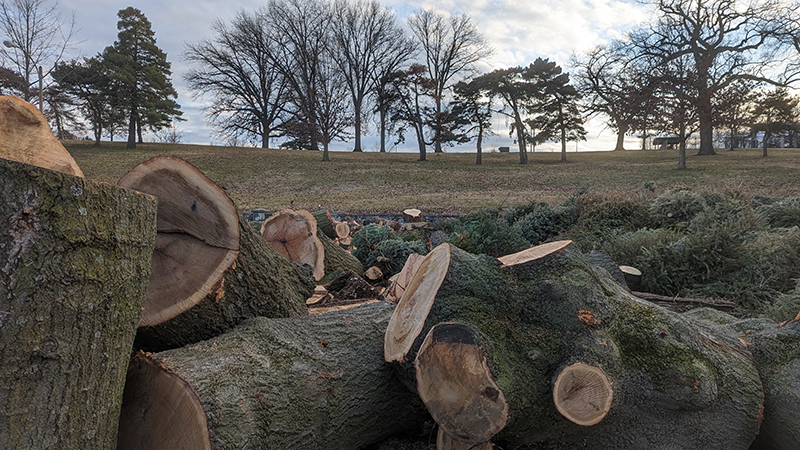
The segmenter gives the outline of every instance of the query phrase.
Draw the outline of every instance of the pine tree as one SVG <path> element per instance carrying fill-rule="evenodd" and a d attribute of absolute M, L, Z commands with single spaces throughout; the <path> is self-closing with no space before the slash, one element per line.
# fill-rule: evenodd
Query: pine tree
<path fill-rule="evenodd" d="M 107 47 L 103 53 L 103 59 L 109 67 L 112 89 L 118 94 L 121 106 L 128 114 L 128 137 L 127 148 L 135 148 L 137 132 L 141 143 L 142 126 L 146 126 L 155 131 L 169 126 L 173 120 L 180 120 L 180 105 L 175 101 L 177 94 L 170 80 L 171 65 L 166 58 L 166 54 L 156 44 L 155 34 L 152 30 L 151 23 L 139 9 L 129 7 L 118 12 L 118 38 L 111 47 Z"/>

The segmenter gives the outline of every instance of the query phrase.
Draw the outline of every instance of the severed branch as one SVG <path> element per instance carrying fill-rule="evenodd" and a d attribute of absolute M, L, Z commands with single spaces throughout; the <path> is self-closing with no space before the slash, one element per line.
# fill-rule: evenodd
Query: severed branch
<path fill-rule="evenodd" d="M 654 302 L 688 303 L 691 303 L 715 308 L 728 309 L 736 308 L 736 304 L 732 302 L 724 300 L 700 299 L 676 297 L 672 297 L 649 293 L 632 291 L 631 294 L 642 299 Z"/>

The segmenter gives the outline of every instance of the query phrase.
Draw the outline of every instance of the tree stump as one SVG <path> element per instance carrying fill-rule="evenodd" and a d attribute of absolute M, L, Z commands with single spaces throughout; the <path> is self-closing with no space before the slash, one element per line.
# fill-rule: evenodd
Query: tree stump
<path fill-rule="evenodd" d="M 385 303 L 377 303 L 349 310 L 294 319 L 255 318 L 217 338 L 190 346 L 155 354 L 139 354 L 133 359 L 129 371 L 120 426 L 120 449 L 172 450 L 178 442 L 196 442 L 191 448 L 299 449 L 362 448 L 395 434 L 418 427 L 427 417 L 421 404 L 396 380 L 393 369 L 384 362 L 381 353 L 383 334 L 393 308 Z"/>
<path fill-rule="evenodd" d="M 258 316 L 277 317 L 293 317 L 307 314 L 305 300 L 313 293 L 314 283 L 305 270 L 285 259 L 260 237 L 235 209 L 227 195 L 215 184 L 189 163 L 178 158 L 158 157 L 138 165 L 120 180 L 119 184 L 158 197 L 158 233 L 152 261 L 153 268 L 136 343 L 139 348 L 155 351 L 178 347 L 216 336 L 247 318 Z"/>
<path fill-rule="evenodd" d="M 325 275 L 325 249 L 318 236 L 316 219 L 306 210 L 283 210 L 271 216 L 263 222 L 261 229 L 262 236 L 271 244 L 274 249 L 291 261 L 309 265 L 312 269 L 315 280 L 320 281 Z"/>
<path fill-rule="evenodd" d="M 125 373 L 150 273 L 150 262 L 156 235 L 156 202 L 152 197 L 0 158 L 0 265 L 0 448 L 114 449 Z"/>
<path fill-rule="evenodd" d="M 47 120 L 35 106 L 15 96 L 0 96 L 0 158 L 16 161 L 76 176 L 83 177 L 83 173 L 72 157 L 53 134 Z"/>
<path fill-rule="evenodd" d="M 411 208 L 403 210 L 402 216 L 404 223 L 408 224 L 409 223 L 414 223 L 425 222 L 422 212 L 419 209 Z"/>

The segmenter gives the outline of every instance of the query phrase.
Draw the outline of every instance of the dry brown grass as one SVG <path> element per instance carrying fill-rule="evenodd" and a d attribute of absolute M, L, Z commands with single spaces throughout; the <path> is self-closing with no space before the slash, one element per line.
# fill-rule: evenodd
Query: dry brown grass
<path fill-rule="evenodd" d="M 528 165 L 518 165 L 518 154 L 484 153 L 483 165 L 475 166 L 475 154 L 428 154 L 428 161 L 420 162 L 416 153 L 332 153 L 330 162 L 321 162 L 321 152 L 186 145 L 142 144 L 132 151 L 124 149 L 124 143 L 105 143 L 97 150 L 87 141 L 67 141 L 65 145 L 89 179 L 112 184 L 134 166 L 157 155 L 177 156 L 189 161 L 225 189 L 240 209 L 326 208 L 332 211 L 367 212 L 393 212 L 414 206 L 428 213 L 462 213 L 485 207 L 518 205 L 538 201 L 559 203 L 580 189 L 620 196 L 633 196 L 649 181 L 660 190 L 681 186 L 701 190 L 736 190 L 755 195 L 786 197 L 800 195 L 800 149 L 773 149 L 768 158 L 762 158 L 759 149 L 724 151 L 715 156 L 688 156 L 688 170 L 677 171 L 677 150 L 569 153 L 567 163 L 560 163 L 557 153 L 530 153 Z"/>

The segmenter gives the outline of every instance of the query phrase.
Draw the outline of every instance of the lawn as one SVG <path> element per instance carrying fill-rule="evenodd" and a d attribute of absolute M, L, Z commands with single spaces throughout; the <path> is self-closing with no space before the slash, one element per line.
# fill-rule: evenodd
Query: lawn
<path fill-rule="evenodd" d="M 339 212 L 395 212 L 412 206 L 428 213 L 463 213 L 485 207 L 518 205 L 538 201 L 559 203 L 582 188 L 597 192 L 612 192 L 633 196 L 647 184 L 661 190 L 682 186 L 701 191 L 735 190 L 755 195 L 782 197 L 800 196 L 800 149 L 771 149 L 768 158 L 761 157 L 761 149 L 721 151 L 715 156 L 694 156 L 690 149 L 687 161 L 688 170 L 677 171 L 677 150 L 568 153 L 568 162 L 562 164 L 558 153 L 531 153 L 527 165 L 518 165 L 518 153 L 484 153 L 483 166 L 474 165 L 475 155 L 462 153 L 428 154 L 428 161 L 420 162 L 416 153 L 331 153 L 331 162 L 321 162 L 321 152 L 187 145 L 141 144 L 134 150 L 125 150 L 125 143 L 106 143 L 95 149 L 90 141 L 65 141 L 65 145 L 89 180 L 113 183 L 137 164 L 159 155 L 180 157 L 190 162 L 227 191 L 238 208 L 276 210 L 286 208 L 316 209 L 320 207 Z"/>

